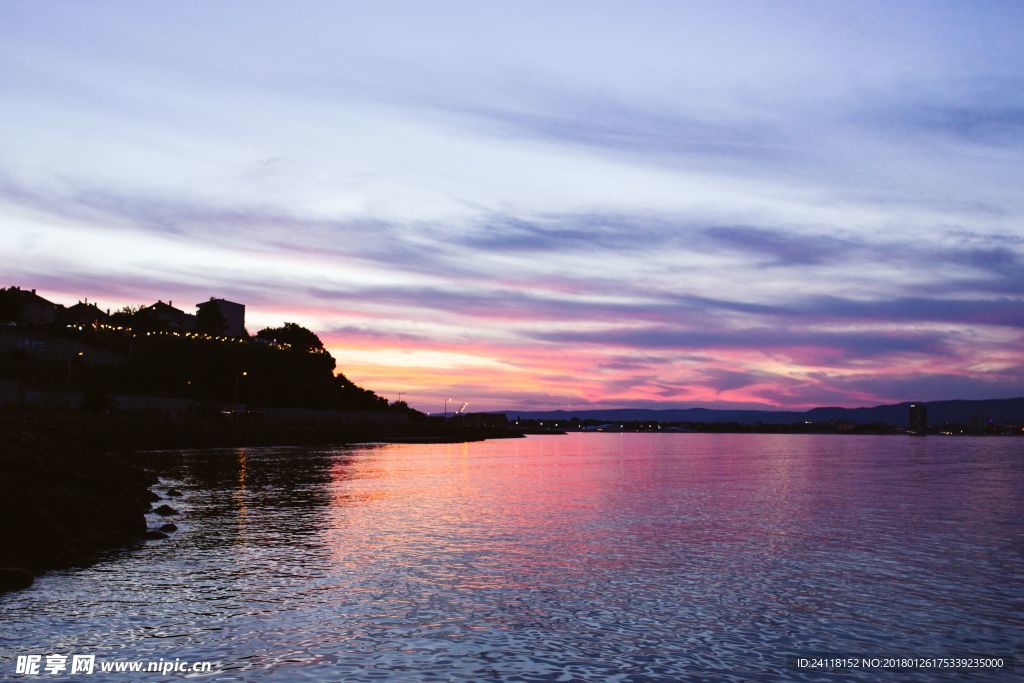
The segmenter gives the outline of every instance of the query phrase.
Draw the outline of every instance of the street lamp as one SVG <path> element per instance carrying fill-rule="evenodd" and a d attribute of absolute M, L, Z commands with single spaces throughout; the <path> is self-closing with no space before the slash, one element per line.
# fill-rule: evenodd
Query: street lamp
<path fill-rule="evenodd" d="M 239 374 L 235 374 L 235 403 L 237 404 L 239 401 L 239 376 L 244 377 L 248 375 L 248 371 L 243 371 Z"/>
<path fill-rule="evenodd" d="M 447 418 L 448 415 L 448 403 L 454 399 L 448 398 L 445 399 L 444 409 L 444 413 Z"/>
<path fill-rule="evenodd" d="M 84 351 L 80 351 L 75 354 L 68 357 L 67 370 L 67 383 L 68 401 L 71 401 L 70 396 L 72 376 L 72 362 L 74 358 L 80 358 L 84 357 Z"/>

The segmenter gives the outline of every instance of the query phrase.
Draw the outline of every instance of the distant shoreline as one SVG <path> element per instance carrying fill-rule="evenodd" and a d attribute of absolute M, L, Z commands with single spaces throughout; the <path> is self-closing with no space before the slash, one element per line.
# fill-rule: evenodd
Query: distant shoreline
<path fill-rule="evenodd" d="M 827 435 L 850 436 L 925 436 L 942 437 L 946 436 L 985 437 L 1001 436 L 1019 438 L 1024 437 L 1024 430 L 996 432 L 958 432 L 933 430 L 925 434 L 915 435 L 896 427 L 878 427 L 867 425 L 860 429 L 837 429 L 826 425 L 771 425 L 757 426 L 727 423 L 714 423 L 709 425 L 695 425 L 691 427 L 662 429 L 654 428 L 630 428 L 586 429 L 535 429 L 520 425 L 524 435 L 613 434 L 633 433 L 646 434 L 740 434 L 763 435 Z"/>
<path fill-rule="evenodd" d="M 927 436 L 938 438 L 955 436 L 966 438 L 993 437 L 1024 438 L 1024 433 L 1004 433 L 982 434 L 965 433 L 961 434 L 943 433 L 931 433 L 927 435 L 916 435 L 908 434 L 904 431 L 877 432 L 867 431 L 852 432 L 834 431 L 801 431 L 733 429 L 683 430 L 625 430 L 593 431 L 523 431 L 524 436 L 557 436 L 579 434 L 610 435 L 623 434 L 672 435 L 721 434 L 736 435 L 780 435 L 803 436 L 861 436 L 911 437 L 916 438 Z"/>
<path fill-rule="evenodd" d="M 855 408 L 821 407 L 803 411 L 694 408 L 639 408 L 548 410 L 544 411 L 512 410 L 499 411 L 526 431 L 542 430 L 593 431 L 658 431 L 764 433 L 817 433 L 902 434 L 910 430 L 939 435 L 1024 435 L 1024 397 L 999 399 L 918 401 Z M 923 406 L 923 421 L 911 428 L 911 411 L 920 411 Z"/>

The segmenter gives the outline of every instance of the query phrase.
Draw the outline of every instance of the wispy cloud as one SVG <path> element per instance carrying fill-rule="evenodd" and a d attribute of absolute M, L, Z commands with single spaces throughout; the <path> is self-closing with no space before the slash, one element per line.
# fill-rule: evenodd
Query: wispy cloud
<path fill-rule="evenodd" d="M 387 10 L 313 2 L 299 15 L 268 5 L 249 8 L 242 24 L 234 7 L 195 3 L 166 8 L 101 2 L 53 9 L 26 3 L 0 6 L 0 147 L 0 252 L 7 279 L 65 301 L 85 296 L 115 306 L 158 298 L 192 302 L 217 294 L 247 302 L 251 327 L 292 319 L 320 330 L 352 379 L 432 406 L 438 397 L 461 396 L 479 407 L 862 404 L 892 399 L 1024 394 L 1024 206 L 1019 189 L 1024 181 L 1018 6 L 971 8 L 861 3 L 840 9 L 776 7 L 752 27 L 719 6 L 597 6 L 405 5 L 401 23 Z M 887 29 L 893 12 L 904 27 L 897 41 Z M 291 46 L 268 58 L 267 44 Z"/>

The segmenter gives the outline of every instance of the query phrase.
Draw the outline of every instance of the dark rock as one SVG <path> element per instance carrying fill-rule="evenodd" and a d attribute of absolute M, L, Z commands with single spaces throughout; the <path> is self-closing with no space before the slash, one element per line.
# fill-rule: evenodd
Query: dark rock
<path fill-rule="evenodd" d="M 175 524 L 171 523 L 165 523 L 159 527 L 159 530 L 163 532 L 173 532 L 178 530 L 178 528 Z"/>
<path fill-rule="evenodd" d="M 147 490 L 144 495 L 144 499 L 148 502 L 154 502 L 160 500 L 160 496 L 155 493 L 151 491 Z"/>
<path fill-rule="evenodd" d="M 179 514 L 178 511 L 168 505 L 165 504 L 158 507 L 154 510 L 155 513 L 162 516 L 168 516 L 175 515 Z"/>
<path fill-rule="evenodd" d="M 14 590 L 30 586 L 34 582 L 34 577 L 32 573 L 26 569 L 10 567 L 2 567 L 0 570 L 0 592 Z"/>
<path fill-rule="evenodd" d="M 161 531 L 157 530 L 150 530 L 145 533 L 145 538 L 151 540 L 166 539 L 170 537 L 167 534 Z"/>
<path fill-rule="evenodd" d="M 166 493 L 167 496 L 174 497 L 178 497 L 183 495 L 182 492 L 175 488 L 169 488 Z"/>
<path fill-rule="evenodd" d="M 100 451 L 80 437 L 78 428 L 56 428 L 53 415 L 44 418 L 0 420 L 0 590 L 30 585 L 33 574 L 50 569 L 78 566 L 92 562 L 106 550 L 133 542 L 145 534 L 147 527 L 145 512 L 158 497 L 148 489 L 156 483 L 155 475 L 143 469 L 135 456 Z M 23 425 L 33 425 L 32 431 Z"/>

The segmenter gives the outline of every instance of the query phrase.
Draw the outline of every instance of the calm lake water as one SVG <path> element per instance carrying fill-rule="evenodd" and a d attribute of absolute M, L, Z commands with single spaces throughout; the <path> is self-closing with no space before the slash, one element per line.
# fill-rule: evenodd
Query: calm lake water
<path fill-rule="evenodd" d="M 241 449 L 153 455 L 161 474 L 186 494 L 171 504 L 183 511 L 172 537 L 114 553 L 92 568 L 47 573 L 30 589 L 0 596 L 0 679 L 13 677 L 15 653 L 96 654 L 98 660 L 217 660 L 216 680 L 616 680 L 963 680 L 964 674 L 931 672 L 812 674 L 792 669 L 787 657 L 822 654 L 884 656 L 1017 655 L 1016 671 L 973 675 L 971 680 L 1009 680 L 1024 673 L 1024 439 L 692 434 L 579 434 L 453 445 L 372 445 L 323 450 Z M 76 680 L 135 680 L 129 674 L 96 674 Z"/>

